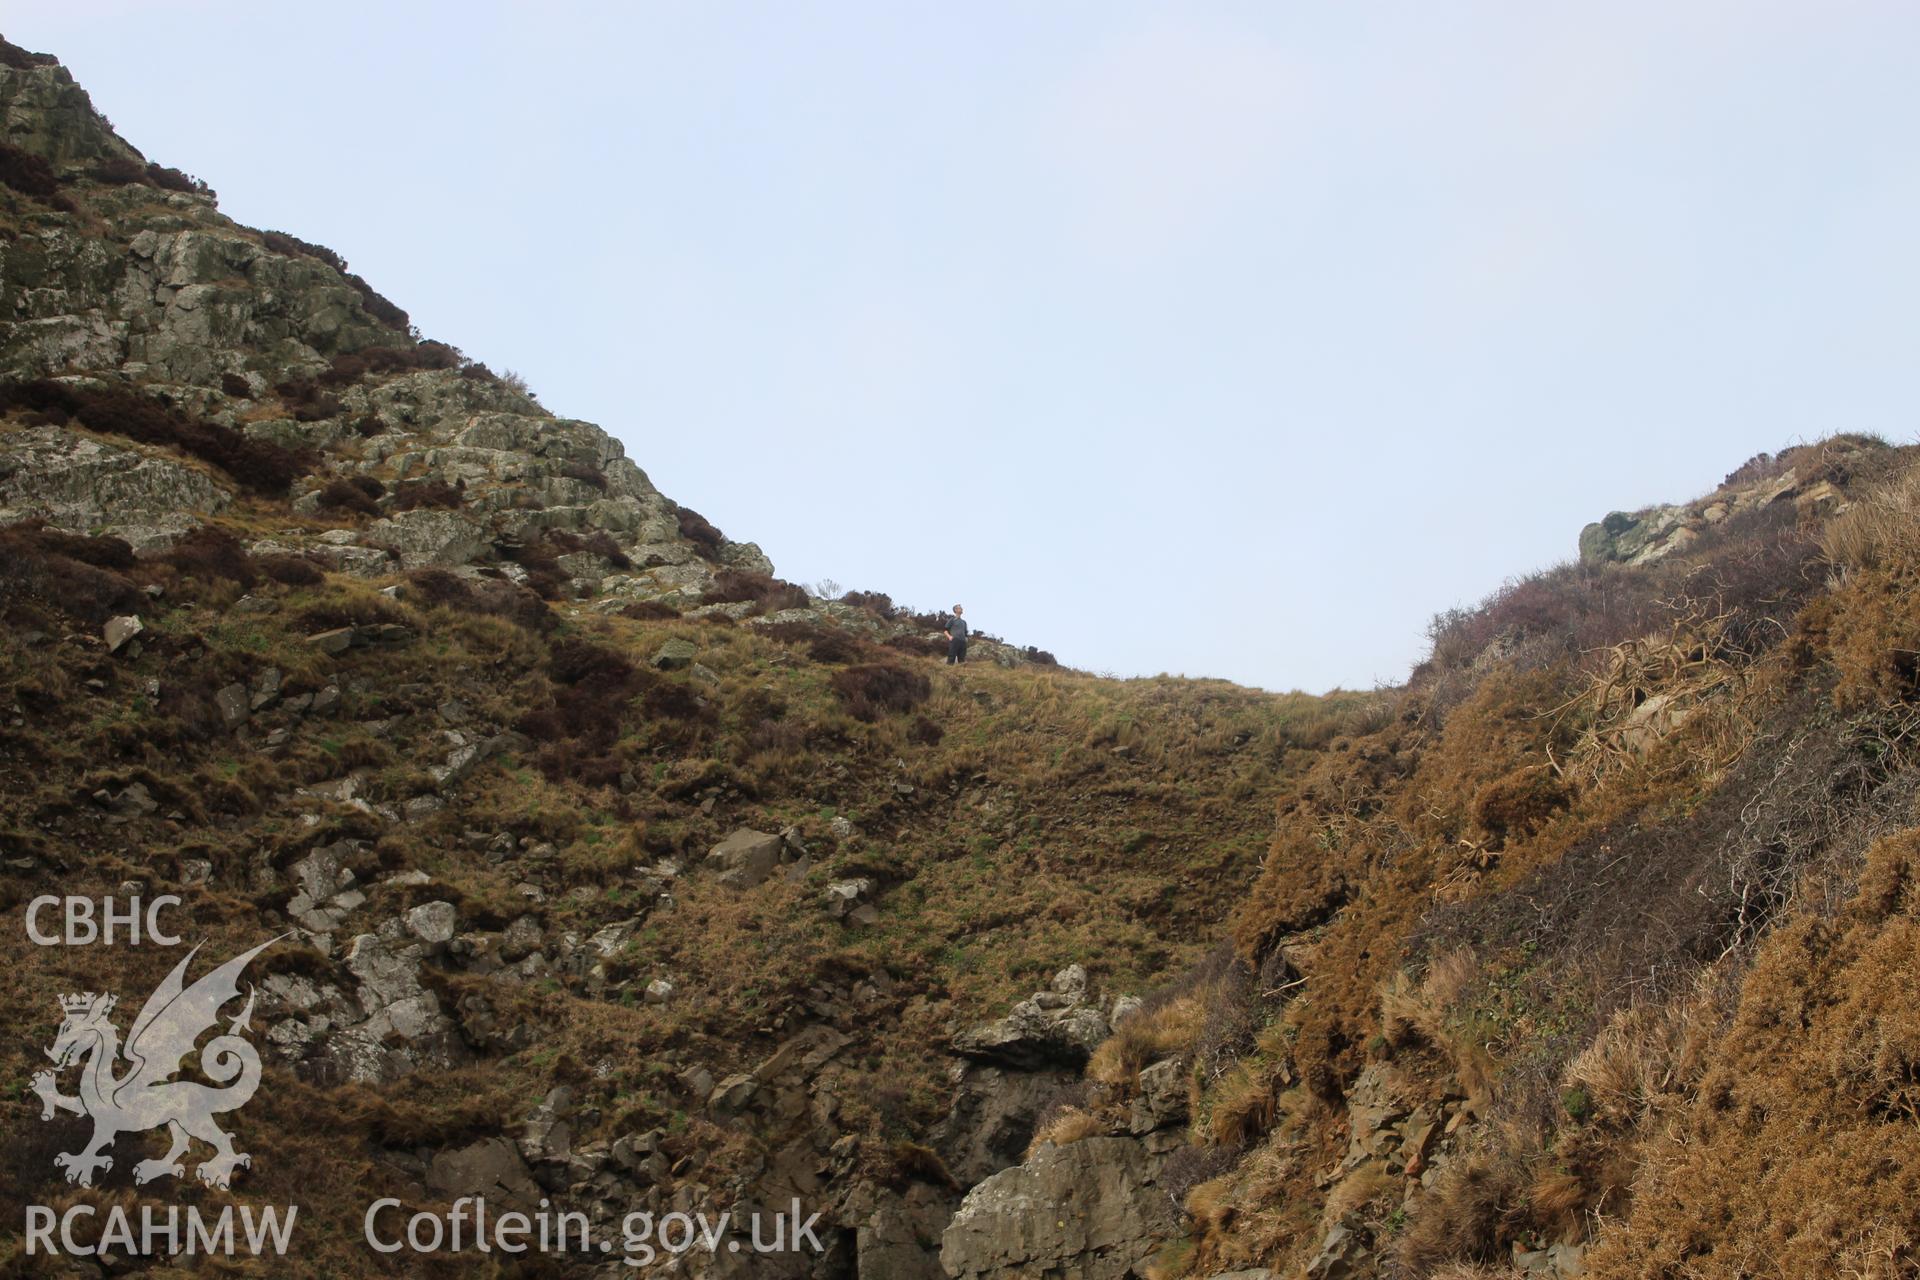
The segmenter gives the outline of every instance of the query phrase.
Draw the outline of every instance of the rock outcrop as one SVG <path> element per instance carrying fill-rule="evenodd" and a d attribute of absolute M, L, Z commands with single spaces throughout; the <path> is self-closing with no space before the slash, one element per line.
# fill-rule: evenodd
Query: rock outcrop
<path fill-rule="evenodd" d="M 547 413 L 523 391 L 445 353 L 423 362 L 399 312 L 319 247 L 239 226 L 220 214 L 210 191 L 155 189 L 135 182 L 87 188 L 94 229 L 51 216 L 0 242 L 0 371 L 11 377 L 67 376 L 84 368 L 89 387 L 128 387 L 215 426 L 313 454 L 320 464 L 292 493 L 297 512 L 326 518 L 328 484 L 364 477 L 381 483 L 375 518 L 355 527 L 313 530 L 279 549 L 314 552 L 342 571 L 375 574 L 399 568 L 488 565 L 510 577 L 525 572 L 509 553 L 536 543 L 579 592 L 626 601 L 665 599 L 691 608 L 723 568 L 770 574 L 773 566 L 753 544 L 686 538 L 677 509 L 600 427 Z M 122 535 L 139 550 L 161 549 L 235 498 L 231 479 L 146 444 L 104 441 L 56 427 L 12 427 L 0 452 L 0 521 L 36 516 L 73 531 Z M 8 140 L 43 156 L 67 179 L 82 180 L 110 160 L 141 170 L 145 160 L 108 128 L 63 67 L 0 64 L 0 111 Z M 356 356 L 380 373 L 313 384 Z M 402 488 L 431 484 L 439 506 L 406 508 Z"/>
<path fill-rule="evenodd" d="M 1582 529 L 1579 538 L 1579 557 L 1585 562 L 1644 565 L 1683 551 L 1733 516 L 1781 503 L 1790 503 L 1796 512 L 1811 509 L 1824 516 L 1838 513 L 1848 501 L 1830 476 L 1837 467 L 1842 475 L 1856 457 L 1885 449 L 1882 444 L 1862 438 L 1838 437 L 1824 445 L 1818 459 L 1802 459 L 1792 465 L 1782 465 L 1764 454 L 1731 475 L 1716 492 L 1690 503 L 1658 506 L 1634 512 L 1613 512 Z"/>
<path fill-rule="evenodd" d="M 1097 1006 L 1089 1002 L 1086 971 L 1077 965 L 1057 974 L 1050 987 L 1015 1006 L 1005 1018 L 959 1033 L 951 1043 L 955 1053 L 1028 1071 L 1053 1066 L 1082 1067 L 1094 1048 L 1111 1033 L 1106 1018 Z"/>
<path fill-rule="evenodd" d="M 941 1260 L 949 1275 L 959 1280 L 1015 1280 L 1040 1274 L 1068 1280 L 1120 1280 L 1135 1273 L 1136 1264 L 1154 1253 L 1178 1223 L 1174 1205 L 1157 1184 L 1158 1166 L 1140 1143 L 1121 1137 L 1092 1137 L 1060 1147 L 1046 1147 L 1026 1163 L 993 1175 L 970 1191 L 942 1237 Z"/>

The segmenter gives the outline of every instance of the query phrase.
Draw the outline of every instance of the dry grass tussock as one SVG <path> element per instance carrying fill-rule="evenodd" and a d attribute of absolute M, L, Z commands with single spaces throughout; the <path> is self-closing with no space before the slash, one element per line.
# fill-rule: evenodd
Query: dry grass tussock
<path fill-rule="evenodd" d="M 1686 1110 L 1648 1152 L 1630 1212 L 1592 1256 L 1595 1274 L 1649 1277 L 1680 1274 L 1714 1280 L 1761 1275 L 1855 1275 L 1900 1280 L 1920 1274 L 1920 1231 L 1913 1215 L 1920 1194 L 1920 989 L 1913 981 L 1914 956 L 1920 955 L 1920 834 L 1910 830 L 1874 846 L 1859 891 L 1836 922 L 1802 919 L 1782 927 L 1765 941 L 1742 991 L 1737 1016 Z"/>
<path fill-rule="evenodd" d="M 1911 465 L 1855 500 L 1820 531 L 1817 541 L 1825 560 L 1837 570 L 1892 569 L 1920 565 L 1920 465 Z"/>
<path fill-rule="evenodd" d="M 1395 973 L 1382 989 L 1380 1004 L 1381 1035 L 1390 1048 L 1404 1048 L 1424 1044 L 1442 1053 L 1470 1097 L 1483 1104 L 1491 1096 L 1491 1066 L 1485 1048 L 1458 1015 L 1461 1002 L 1481 973 L 1482 963 L 1473 951 L 1462 947 L 1436 958 L 1417 982 L 1403 970 Z"/>
<path fill-rule="evenodd" d="M 1671 1002 L 1630 1006 L 1616 1011 L 1593 1041 L 1569 1061 L 1562 1080 L 1566 1090 L 1579 1090 L 1596 1121 L 1626 1129 L 1643 1123 L 1663 1106 L 1688 1096 L 1706 1069 L 1720 1030 L 1719 997 L 1714 978 L 1705 976 L 1696 992 Z"/>
<path fill-rule="evenodd" d="M 1030 1158 L 1046 1145 L 1063 1146 L 1088 1138 L 1098 1136 L 1107 1131 L 1107 1127 L 1098 1116 L 1077 1107 L 1066 1107 L 1037 1129 L 1025 1152 L 1026 1157 Z"/>
<path fill-rule="evenodd" d="M 1094 1051 L 1086 1071 L 1087 1078 L 1103 1084 L 1116 1085 L 1132 1081 L 1143 1067 L 1187 1049 L 1200 1034 L 1206 1014 L 1206 1003 L 1199 993 L 1187 993 L 1156 1007 L 1140 1010 L 1122 1020 L 1115 1032 Z"/>

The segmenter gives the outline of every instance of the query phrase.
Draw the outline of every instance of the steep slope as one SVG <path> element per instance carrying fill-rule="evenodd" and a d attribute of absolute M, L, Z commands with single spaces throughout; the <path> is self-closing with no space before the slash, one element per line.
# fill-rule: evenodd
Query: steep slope
<path fill-rule="evenodd" d="M 1909 1277 L 1920 1273 L 1920 1128 L 1914 835 L 1920 789 L 1915 651 L 1920 650 L 1920 479 L 1914 450 L 1840 437 L 1748 463 L 1707 499 L 1590 525 L 1579 563 L 1511 584 L 1481 606 L 1436 620 L 1431 658 L 1370 731 L 1339 739 L 1282 788 L 1277 833 L 1250 894 L 1234 908 L 1235 942 L 1159 993 L 1094 1056 L 1084 1111 L 1038 1147 L 1024 1174 L 1000 1174 L 971 1193 L 946 1241 L 965 1275 L 1000 1276 L 1007 1248 L 1035 1263 L 1079 1248 L 1008 1229 L 1013 1178 L 1045 1178 L 1073 1142 L 1137 1135 L 1142 1106 L 1192 1115 L 1185 1142 L 1145 1176 L 1184 1207 L 1145 1274 L 1341 1277 Z"/>
<path fill-rule="evenodd" d="M 271 1275 L 419 1274 L 468 1269 L 473 1258 L 388 1256 L 366 1246 L 361 1214 L 381 1196 L 424 1209 L 480 1193 L 499 1211 L 549 1201 L 610 1231 L 631 1214 L 806 1206 L 827 1250 L 682 1259 L 692 1274 L 938 1276 L 939 1235 L 964 1189 L 1011 1163 L 1133 993 L 1198 958 L 1253 872 L 1279 783 L 1338 731 L 1375 713 L 1375 696 L 1277 697 L 1210 681 L 1099 681 L 985 636 L 963 672 L 937 667 L 937 620 L 861 592 L 830 602 L 772 577 L 766 557 L 668 500 L 598 427 L 549 415 L 518 385 L 409 330 L 406 315 L 321 246 L 233 225 L 194 179 L 150 164 L 109 129 L 52 59 L 0 47 L 0 375 L 1 897 L 17 922 L 46 894 L 117 903 L 177 895 L 162 923 L 210 964 L 284 934 L 248 971 L 265 1082 L 230 1127 L 253 1163 L 228 1169 L 230 1189 L 141 1174 L 160 1137 L 127 1133 L 79 1186 L 55 1157 L 86 1145 L 85 1117 L 41 1112 L 42 1052 L 76 1023 L 62 996 L 117 992 L 126 1022 L 182 954 L 166 945 L 36 945 L 22 927 L 5 931 L 4 1049 L 7 1203 L 50 1206 L 299 1205 L 299 1247 Z M 517 1260 L 518 1274 L 628 1270 L 591 1249 Z M 7 1218 L 13 1266 L 60 1270 Z"/>

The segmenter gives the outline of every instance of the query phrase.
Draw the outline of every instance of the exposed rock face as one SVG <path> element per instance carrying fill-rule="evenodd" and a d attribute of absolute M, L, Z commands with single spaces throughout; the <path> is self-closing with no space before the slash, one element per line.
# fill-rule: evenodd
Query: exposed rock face
<path fill-rule="evenodd" d="M 375 522 L 368 530 L 367 539 L 391 549 L 404 567 L 465 565 L 489 550 L 491 545 L 484 529 L 473 521 L 455 513 L 443 511 L 414 510 Z"/>
<path fill-rule="evenodd" d="M 73 172 L 111 159 L 140 159 L 139 153 L 101 125 L 87 93 L 75 82 L 65 68 L 56 64 L 24 69 L 5 69 L 9 74 L 0 75 L 0 124 L 9 143 L 46 158 L 58 172 Z"/>
<path fill-rule="evenodd" d="M 697 655 L 697 650 L 691 642 L 680 638 L 675 638 L 666 642 L 655 654 L 652 659 L 652 665 L 661 670 L 677 670 L 687 667 Z"/>
<path fill-rule="evenodd" d="M 905 1194 L 881 1196 L 875 1209 L 856 1229 L 856 1276 L 884 1277 L 888 1280 L 947 1280 L 947 1274 L 938 1257 L 941 1235 L 952 1215 L 951 1207 L 924 1184 L 914 1184 Z"/>
<path fill-rule="evenodd" d="M 504 1138 L 495 1137 L 478 1141 L 466 1147 L 439 1153 L 432 1160 L 427 1181 L 432 1190 L 450 1199 L 468 1196 L 478 1196 L 506 1207 L 525 1209 L 533 1206 L 541 1194 L 518 1150 Z"/>
<path fill-rule="evenodd" d="M 952 1040 L 955 1053 L 1028 1071 L 1055 1066 L 1080 1067 L 1111 1030 L 1099 1008 L 1087 1001 L 1087 975 L 1078 965 L 1057 974 L 1050 988 L 1015 1006 L 1005 1018 L 961 1033 Z"/>
<path fill-rule="evenodd" d="M 939 1134 L 940 1151 L 951 1172 L 965 1185 L 970 1185 L 1020 1161 L 1033 1136 L 1041 1111 L 1076 1074 L 1066 1070 L 1021 1071 L 990 1065 L 976 1065 L 965 1071 L 949 1114 Z"/>
<path fill-rule="evenodd" d="M 93 797 L 113 819 L 125 820 L 150 814 L 158 810 L 158 804 L 143 783 L 135 782 L 116 792 L 103 789 L 96 792 Z"/>
<path fill-rule="evenodd" d="M 1589 562 L 1643 565 L 1686 549 L 1716 525 L 1740 515 L 1783 502 L 1829 515 L 1843 508 L 1846 500 L 1834 484 L 1805 465 L 1781 467 L 1763 454 L 1734 475 L 1714 493 L 1691 503 L 1659 506 L 1632 513 L 1612 512 L 1600 521 L 1585 526 L 1579 537 L 1580 559 Z M 1886 446 L 1841 437 L 1825 446 L 1828 463 L 1844 465 L 1846 457 Z"/>
<path fill-rule="evenodd" d="M 825 904 L 827 912 L 831 917 L 859 925 L 872 924 L 878 920 L 878 912 L 869 900 L 875 889 L 874 881 L 866 877 L 830 882 L 825 891 Z"/>
<path fill-rule="evenodd" d="M 938 1137 L 943 1157 L 962 1184 L 972 1186 L 943 1238 L 941 1260 L 952 1276 L 998 1280 L 1029 1276 L 1102 1278 L 1138 1275 L 1173 1233 L 1181 1215 L 1158 1183 L 1168 1155 L 1183 1145 L 1188 1110 L 1187 1061 L 1175 1056 L 1142 1068 L 1129 1094 L 1114 1095 L 1111 1085 L 1094 1086 L 1086 1115 L 1105 1131 L 1061 1146 L 1048 1142 L 1020 1164 L 1041 1115 L 1077 1077 L 1087 1038 L 1107 1033 L 1082 968 L 1071 965 L 1006 1018 L 955 1037 L 954 1050 L 977 1060 L 962 1073 L 952 1110 Z M 1129 1010 L 1139 1002 L 1123 996 L 1112 1001 L 1116 1010 Z"/>
<path fill-rule="evenodd" d="M 470 1056 L 436 994 L 421 983 L 421 967 L 427 955 L 423 943 L 397 943 L 375 934 L 364 934 L 354 939 L 344 958 L 347 967 L 359 981 L 357 1000 L 364 1017 L 358 1023 L 337 1029 L 327 1044 L 327 1054 L 337 1065 L 344 1078 L 369 1083 L 387 1083 L 423 1066 L 451 1067 Z"/>
<path fill-rule="evenodd" d="M 103 631 L 103 638 L 110 653 L 117 653 L 144 630 L 144 625 L 136 614 L 109 618 Z"/>
<path fill-rule="evenodd" d="M 516 388 L 454 369 L 416 369 L 350 382 L 296 417 L 272 417 L 273 388 L 291 375 L 323 373 L 334 358 L 374 348 L 404 349 L 414 345 L 393 315 L 377 315 L 364 292 L 327 261 L 239 226 L 219 213 L 210 193 L 156 190 L 137 184 L 87 187 L 91 226 L 49 213 L 0 246 L 0 376 L 40 378 L 84 368 L 95 385 L 133 387 L 166 399 L 189 415 L 286 446 L 320 451 L 322 466 L 295 491 L 296 509 L 313 514 L 328 481 L 365 473 L 388 486 L 431 480 L 459 494 L 458 509 L 397 510 L 389 493 L 379 517 L 363 529 L 316 531 L 311 544 L 338 570 L 369 573 L 496 560 L 496 548 L 536 542 L 547 532 L 606 535 L 608 551 L 570 555 L 563 569 L 583 593 L 605 591 L 614 601 L 664 598 L 690 608 L 722 566 L 769 574 L 773 567 L 756 545 L 726 541 L 700 549 L 681 535 L 677 511 L 610 435 L 592 424 L 554 417 Z M 60 427 L 10 428 L 0 455 L 0 520 L 39 516 L 64 529 L 123 535 L 140 550 L 162 547 L 233 500 L 228 482 L 160 447 L 96 441 Z M 116 137 L 63 67 L 0 65 L 0 106 L 8 141 L 46 157 L 61 173 L 78 178 L 110 159 L 144 167 L 139 153 Z M 352 424 L 378 422 L 372 439 Z"/>
<path fill-rule="evenodd" d="M 718 880 L 737 888 L 750 888 L 766 881 L 780 863 L 785 843 L 780 835 L 743 829 L 734 832 L 708 852 L 707 863 L 719 872 Z"/>
<path fill-rule="evenodd" d="M 1171 1058 L 1144 1068 L 1137 1077 L 1138 1095 L 1134 1099 L 1128 1132 L 1144 1136 L 1185 1120 L 1188 1113 L 1186 1063 L 1180 1058 Z"/>
<path fill-rule="evenodd" d="M 1439 1088 L 1389 1063 L 1375 1062 L 1366 1067 L 1346 1091 L 1347 1151 L 1327 1180 L 1335 1186 L 1350 1181 L 1362 1186 L 1376 1186 L 1383 1180 L 1417 1180 L 1421 1188 L 1430 1188 L 1453 1160 L 1454 1132 L 1469 1119 L 1462 1097 L 1450 1087 Z M 1385 1250 L 1375 1231 L 1351 1215 L 1342 1216 L 1328 1209 L 1311 1238 L 1320 1242 L 1302 1272 L 1310 1280 L 1359 1280 L 1379 1274 Z"/>
<path fill-rule="evenodd" d="M 160 548 L 231 504 L 231 493 L 202 470 L 164 456 L 83 436 L 62 427 L 6 428 L 0 438 L 0 524 L 36 516 L 68 530 L 122 537 L 138 551 Z"/>
<path fill-rule="evenodd" d="M 1178 1219 L 1168 1196 L 1156 1186 L 1157 1164 L 1140 1144 L 1128 1138 L 1097 1137 L 1042 1151 L 1025 1164 L 995 1174 L 970 1191 L 942 1237 L 941 1263 L 955 1280 L 1009 1280 L 1038 1275 L 1070 1280 L 1121 1280 L 1173 1230 Z"/>
<path fill-rule="evenodd" d="M 364 903 L 366 895 L 355 886 L 356 874 L 344 864 L 352 852 L 352 846 L 342 843 L 316 849 L 293 868 L 300 887 L 287 906 L 288 914 L 302 926 L 318 934 L 332 934 L 352 911 Z"/>

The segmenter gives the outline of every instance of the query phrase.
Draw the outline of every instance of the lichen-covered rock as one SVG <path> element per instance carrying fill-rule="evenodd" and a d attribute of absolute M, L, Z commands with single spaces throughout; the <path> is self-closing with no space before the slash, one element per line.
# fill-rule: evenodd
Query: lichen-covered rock
<path fill-rule="evenodd" d="M 676 637 L 665 642 L 652 658 L 652 665 L 661 670 L 677 670 L 687 667 L 698 654 L 698 650 L 690 641 Z"/>
<path fill-rule="evenodd" d="M 1630 513 L 1616 511 L 1581 529 L 1578 554 L 1583 562 L 1643 565 L 1689 549 L 1709 528 L 1746 513 L 1787 501 L 1796 508 L 1830 516 L 1847 505 L 1844 494 L 1829 480 L 1803 465 L 1789 465 L 1763 454 L 1732 475 L 1715 492 L 1691 503 L 1657 506 Z M 1823 468 L 1841 467 L 1888 446 L 1866 437 L 1838 437 L 1824 445 Z"/>
<path fill-rule="evenodd" d="M 0 524 L 35 516 L 68 531 L 123 537 L 137 551 L 164 548 L 180 535 L 230 506 L 232 494 L 202 469 L 154 450 L 102 441 L 58 426 L 0 429 Z"/>
<path fill-rule="evenodd" d="M 288 914 L 306 929 L 323 934 L 335 931 L 349 914 L 365 902 L 365 894 L 356 887 L 356 875 L 345 863 L 352 853 L 351 845 L 341 842 L 315 849 L 292 868 L 299 887 L 287 906 Z"/>
<path fill-rule="evenodd" d="M 145 630 L 144 625 L 138 615 L 125 615 L 109 618 L 103 630 L 103 638 L 109 653 L 117 653 Z"/>
<path fill-rule="evenodd" d="M 490 549 L 490 540 L 480 526 L 458 513 L 438 510 L 421 509 L 400 513 L 377 522 L 369 528 L 366 541 L 393 550 L 405 567 L 464 565 Z"/>
<path fill-rule="evenodd" d="M 422 984 L 421 971 L 427 952 L 423 943 L 393 943 L 375 933 L 356 936 L 344 957 L 345 965 L 358 981 L 357 999 L 362 1018 L 358 1023 L 334 1031 L 325 1042 L 324 1055 L 343 1079 L 373 1084 L 386 1083 L 422 1067 L 451 1067 L 467 1060 L 470 1055 L 434 991 Z"/>
<path fill-rule="evenodd" d="M 1066 1280 L 1121 1280 L 1176 1227 L 1176 1212 L 1167 1195 L 1157 1185 L 1158 1163 L 1137 1140 L 1119 1137 L 1092 1137 L 1060 1147 L 1046 1146 L 1029 1161 L 991 1176 L 969 1191 L 943 1235 L 940 1261 L 954 1280 L 1008 1280 L 1041 1274 Z"/>
<path fill-rule="evenodd" d="M 0 120 L 7 143 L 46 158 L 57 171 L 73 173 L 110 159 L 140 160 L 139 153 L 116 136 L 92 106 L 90 98 L 63 66 L 52 64 L 29 67 L 0 66 Z"/>

